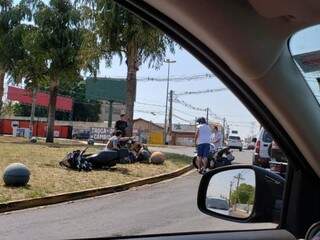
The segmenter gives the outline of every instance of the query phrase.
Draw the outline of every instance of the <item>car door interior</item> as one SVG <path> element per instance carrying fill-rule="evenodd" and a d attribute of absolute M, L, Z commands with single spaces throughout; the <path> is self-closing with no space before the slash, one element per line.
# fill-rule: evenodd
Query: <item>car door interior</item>
<path fill-rule="evenodd" d="M 274 136 L 275 140 L 283 150 L 287 156 L 290 163 L 288 169 L 287 180 L 284 197 L 284 205 L 280 222 L 279 229 L 286 229 L 284 230 L 252 231 L 239 231 L 223 233 L 213 233 L 190 235 L 167 235 L 166 239 L 170 238 L 175 239 L 179 238 L 190 239 L 288 239 L 303 238 L 311 225 L 319 220 L 320 212 L 320 182 L 319 177 L 310 166 L 304 155 L 308 155 L 312 160 L 313 167 L 317 170 L 316 161 L 320 161 L 316 148 L 310 149 L 310 152 L 305 151 L 302 153 L 283 126 L 256 94 L 215 52 L 215 48 L 210 48 L 200 40 L 193 33 L 188 31 L 169 16 L 165 14 L 143 1 L 133 1 L 115 0 L 120 4 L 132 11 L 150 23 L 160 28 L 180 44 L 187 49 L 222 80 L 227 87 L 244 103 L 262 125 Z M 281 74 L 299 74 L 297 69 L 293 70 L 293 65 L 287 65 L 288 49 L 284 49 L 278 59 L 276 71 L 286 70 L 277 76 L 272 74 L 265 76 L 270 78 L 275 77 L 281 77 Z M 315 125 L 315 119 L 308 118 L 308 126 Z M 189 15 L 188 21 L 191 22 L 197 17 Z M 308 100 L 309 108 L 315 107 L 314 103 Z M 238 1 L 245 7 L 247 11 L 249 6 L 244 6 L 246 1 Z M 306 132 L 304 127 L 305 139 L 309 138 L 310 134 Z M 199 7 L 204 1 L 194 2 Z M 213 22 L 213 15 L 204 17 L 212 20 Z M 314 17 L 314 22 L 319 21 L 319 17 Z M 317 134 L 320 128 L 317 128 L 313 134 Z M 171 13 L 176 10 L 167 8 Z M 162 237 L 153 236 L 154 240 Z M 154 5 L 158 5 L 156 1 L 153 1 Z M 214 1 L 221 3 L 225 1 Z M 212 32 L 212 28 L 207 30 Z M 303 134 L 298 134 L 298 136 L 303 136 Z M 303 27 L 307 26 L 305 22 Z M 213 31 L 219 31 L 218 28 Z M 286 93 L 290 96 L 289 92 Z"/>
<path fill-rule="evenodd" d="M 189 233 L 166 234 L 140 235 L 142 236 L 122 237 L 110 238 L 111 239 L 130 239 L 151 240 L 165 240 L 163 239 L 170 240 L 232 240 L 230 239 L 237 240 L 254 240 L 258 239 L 269 240 L 297 240 L 294 236 L 287 231 L 283 230 L 255 230 L 251 231 L 237 231 L 221 232 Z M 98 238 L 92 238 L 97 240 Z M 110 239 L 108 238 L 102 238 L 105 239 Z"/>

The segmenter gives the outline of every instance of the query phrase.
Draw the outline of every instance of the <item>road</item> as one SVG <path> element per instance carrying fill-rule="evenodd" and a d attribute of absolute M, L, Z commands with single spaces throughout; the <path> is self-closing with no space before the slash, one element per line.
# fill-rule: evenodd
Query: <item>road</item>
<path fill-rule="evenodd" d="M 60 204 L 12 212 L 5 214 L 0 214 L 0 233 L 1 239 L 55 239 L 114 236 L 172 232 L 201 231 L 264 228 L 270 228 L 275 226 L 271 224 L 246 224 L 234 223 L 221 220 L 204 215 L 197 209 L 196 202 L 197 189 L 201 176 L 194 171 L 183 176 L 163 182 L 109 195 Z M 235 152 L 236 157 L 238 162 L 243 163 L 247 162 L 251 155 L 249 152 Z M 172 152 L 191 151 L 191 149 L 175 148 L 166 149 Z"/>

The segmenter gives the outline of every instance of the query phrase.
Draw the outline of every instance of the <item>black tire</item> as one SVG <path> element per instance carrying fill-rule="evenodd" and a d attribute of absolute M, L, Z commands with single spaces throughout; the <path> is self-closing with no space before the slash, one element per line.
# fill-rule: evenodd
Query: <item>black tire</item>
<path fill-rule="evenodd" d="M 241 148 L 239 148 L 240 153 L 243 149 Z"/>
<path fill-rule="evenodd" d="M 197 157 L 195 157 L 197 156 L 193 157 L 192 163 L 193 161 L 193 165 L 197 170 L 198 168 L 198 166 L 196 162 L 197 161 Z"/>

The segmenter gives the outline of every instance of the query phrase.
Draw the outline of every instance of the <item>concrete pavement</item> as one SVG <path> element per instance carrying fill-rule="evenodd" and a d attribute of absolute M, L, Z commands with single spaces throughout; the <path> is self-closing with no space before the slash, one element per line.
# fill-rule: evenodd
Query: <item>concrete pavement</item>
<path fill-rule="evenodd" d="M 183 154 L 189 156 L 194 156 L 195 152 L 195 147 L 175 146 L 171 146 L 169 147 L 150 147 L 148 148 L 152 151 L 161 151 L 166 152 L 179 154 Z M 241 152 L 238 151 L 240 150 L 232 150 L 234 155 L 235 155 L 235 159 L 233 163 L 234 164 L 252 164 L 252 155 L 253 153 L 254 152 L 245 150 Z"/>
<path fill-rule="evenodd" d="M 198 231 L 227 230 L 242 229 L 265 228 L 275 227 L 273 224 L 246 224 L 234 223 L 221 220 L 204 215 L 197 209 L 196 202 L 196 197 L 199 183 L 201 176 L 195 172 L 164 182 L 110 195 L 103 196 L 66 203 L 37 208 L 18 211 L 0 215 L 0 233 L 1 239 L 54 239 L 96 237 L 117 236 L 156 233 Z M 240 153 L 234 152 L 239 162 L 245 162 L 247 157 L 251 154 L 244 152 Z"/>

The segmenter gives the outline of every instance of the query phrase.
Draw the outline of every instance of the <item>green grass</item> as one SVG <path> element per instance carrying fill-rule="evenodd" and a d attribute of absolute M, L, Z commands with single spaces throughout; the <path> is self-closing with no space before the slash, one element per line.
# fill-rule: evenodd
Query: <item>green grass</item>
<path fill-rule="evenodd" d="M 171 172 L 189 164 L 192 160 L 188 157 L 170 153 L 166 154 L 167 159 L 163 165 L 142 164 L 138 163 L 132 164 L 119 164 L 109 170 L 95 170 L 88 172 L 79 172 L 65 169 L 59 166 L 59 161 L 69 152 L 76 149 L 81 149 L 87 146 L 76 141 L 57 141 L 53 144 L 48 144 L 41 140 L 37 144 L 32 144 L 23 138 L 17 138 L 6 136 L 0 136 L 0 173 L 2 177 L 5 167 L 11 163 L 18 162 L 25 164 L 30 169 L 31 173 L 29 184 L 27 186 L 18 188 L 5 186 L 2 180 L 0 183 L 0 203 L 10 201 L 48 196 L 67 192 L 83 190 L 92 188 L 109 186 L 156 175 Z M 103 146 L 91 146 L 88 151 L 92 153 L 97 151 L 103 148 Z"/>

